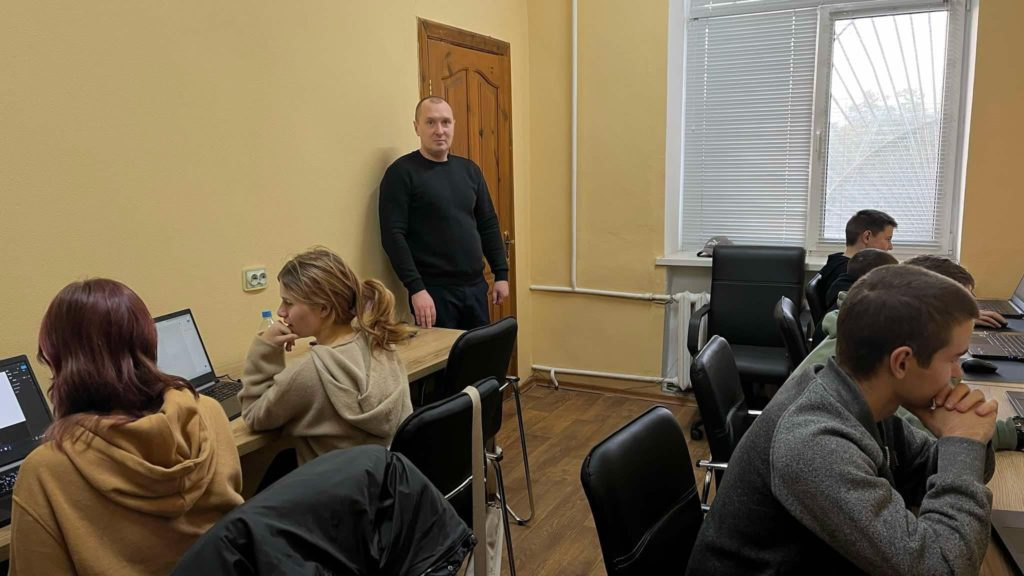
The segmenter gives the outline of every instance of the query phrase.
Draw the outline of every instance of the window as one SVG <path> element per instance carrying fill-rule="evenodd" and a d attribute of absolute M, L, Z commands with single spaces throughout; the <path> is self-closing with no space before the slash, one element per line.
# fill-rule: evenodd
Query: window
<path fill-rule="evenodd" d="M 966 0 L 693 0 L 686 20 L 683 95 L 681 185 L 678 244 L 686 252 L 697 250 L 711 236 L 724 235 L 739 243 L 805 246 L 813 254 L 826 254 L 842 248 L 846 220 L 859 209 L 876 208 L 891 214 L 900 224 L 894 241 L 898 249 L 914 252 L 952 253 L 959 190 L 957 176 L 961 129 Z"/>

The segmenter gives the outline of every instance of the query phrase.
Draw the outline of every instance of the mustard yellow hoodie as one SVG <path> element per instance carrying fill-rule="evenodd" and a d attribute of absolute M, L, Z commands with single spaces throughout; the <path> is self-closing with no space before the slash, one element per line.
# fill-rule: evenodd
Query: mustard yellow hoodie
<path fill-rule="evenodd" d="M 99 575 L 167 574 L 187 548 L 223 515 L 242 503 L 240 463 L 227 418 L 217 401 L 182 390 L 168 390 L 161 410 L 120 427 L 103 420 L 78 428 L 61 452 L 48 443 L 36 448 L 23 463 L 13 494 L 10 575 L 94 574 Z"/>

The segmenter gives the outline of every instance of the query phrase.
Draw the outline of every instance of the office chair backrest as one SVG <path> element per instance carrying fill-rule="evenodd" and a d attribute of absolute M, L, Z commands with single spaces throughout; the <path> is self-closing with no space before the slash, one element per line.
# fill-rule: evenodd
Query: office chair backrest
<path fill-rule="evenodd" d="M 518 326 L 515 317 L 506 317 L 489 325 L 467 331 L 456 340 L 450 351 L 445 369 L 439 380 L 440 398 L 446 398 L 459 392 L 467 386 L 492 377 L 500 383 L 505 381 L 517 337 Z M 485 423 L 484 438 L 491 438 L 498 432 L 497 428 L 489 429 Z M 498 414 L 491 414 L 490 423 L 500 425 L 500 403 L 497 408 Z"/>
<path fill-rule="evenodd" d="M 702 513 L 689 454 L 682 430 L 672 413 L 664 407 L 653 407 L 591 449 L 582 466 L 581 481 L 589 502 L 598 533 L 604 561 L 609 576 L 622 576 L 664 574 L 668 567 L 677 567 L 676 573 L 684 570 L 702 522 Z"/>
<path fill-rule="evenodd" d="M 727 462 L 745 430 L 749 421 L 747 414 L 748 406 L 744 395 L 740 377 L 731 348 L 726 340 L 716 334 L 711 339 L 694 359 L 691 365 L 691 382 L 705 428 L 713 460 L 719 462 Z"/>
<path fill-rule="evenodd" d="M 805 250 L 799 247 L 780 247 L 728 245 L 716 247 L 713 259 L 710 308 L 708 320 L 708 335 L 721 335 L 734 345 L 765 346 L 783 347 L 782 341 L 772 316 L 773 309 L 780 296 L 786 296 L 802 305 Z"/>
<path fill-rule="evenodd" d="M 807 340 L 798 318 L 798 310 L 792 300 L 784 296 L 779 299 L 775 307 L 774 316 L 785 345 L 790 360 L 791 370 L 800 364 L 808 354 Z"/>
<path fill-rule="evenodd" d="M 471 446 L 472 400 L 465 394 L 455 394 L 447 399 L 419 408 L 400 425 L 391 444 L 391 450 L 401 454 L 414 464 L 434 485 L 443 494 L 448 495 L 459 488 L 464 488 L 449 500 L 465 523 L 472 525 L 472 505 L 471 488 L 468 482 L 472 475 Z M 497 426 L 489 420 L 495 412 L 494 406 L 500 416 L 501 398 L 497 382 L 492 378 L 476 383 L 481 399 L 482 424 L 485 430 Z"/>
<path fill-rule="evenodd" d="M 824 292 L 825 288 L 821 286 L 821 282 L 822 278 L 820 273 L 816 273 L 807 284 L 805 288 L 805 294 L 814 327 L 817 328 L 820 324 L 825 314 L 824 301 L 825 296 Z"/>

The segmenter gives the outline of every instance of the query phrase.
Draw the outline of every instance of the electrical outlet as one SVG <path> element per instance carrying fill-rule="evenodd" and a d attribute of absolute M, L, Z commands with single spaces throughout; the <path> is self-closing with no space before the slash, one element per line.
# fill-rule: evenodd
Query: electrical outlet
<path fill-rule="evenodd" d="M 267 288 L 267 275 L 265 267 L 253 267 L 243 269 L 243 291 L 257 291 Z"/>

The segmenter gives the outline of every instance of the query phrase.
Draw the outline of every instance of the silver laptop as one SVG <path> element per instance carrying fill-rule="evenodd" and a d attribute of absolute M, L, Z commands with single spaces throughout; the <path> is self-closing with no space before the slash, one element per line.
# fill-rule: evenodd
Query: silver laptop
<path fill-rule="evenodd" d="M 242 387 L 241 383 L 228 379 L 219 379 L 216 375 L 202 340 L 196 323 L 190 309 L 185 309 L 158 317 L 155 321 L 158 334 L 158 346 L 157 365 L 162 372 L 188 379 L 198 392 L 216 399 L 224 409 L 229 419 L 236 419 L 242 411 L 237 395 Z"/>
<path fill-rule="evenodd" d="M 42 442 L 46 430 L 52 422 L 52 416 L 26 355 L 0 360 L 0 527 L 8 524 L 11 518 L 12 492 L 21 464 L 31 451 Z"/>
<path fill-rule="evenodd" d="M 1024 318 L 1024 277 L 1023 275 L 1015 290 L 1009 300 L 978 300 L 977 303 L 980 309 L 992 311 L 996 312 L 1007 318 Z"/>

